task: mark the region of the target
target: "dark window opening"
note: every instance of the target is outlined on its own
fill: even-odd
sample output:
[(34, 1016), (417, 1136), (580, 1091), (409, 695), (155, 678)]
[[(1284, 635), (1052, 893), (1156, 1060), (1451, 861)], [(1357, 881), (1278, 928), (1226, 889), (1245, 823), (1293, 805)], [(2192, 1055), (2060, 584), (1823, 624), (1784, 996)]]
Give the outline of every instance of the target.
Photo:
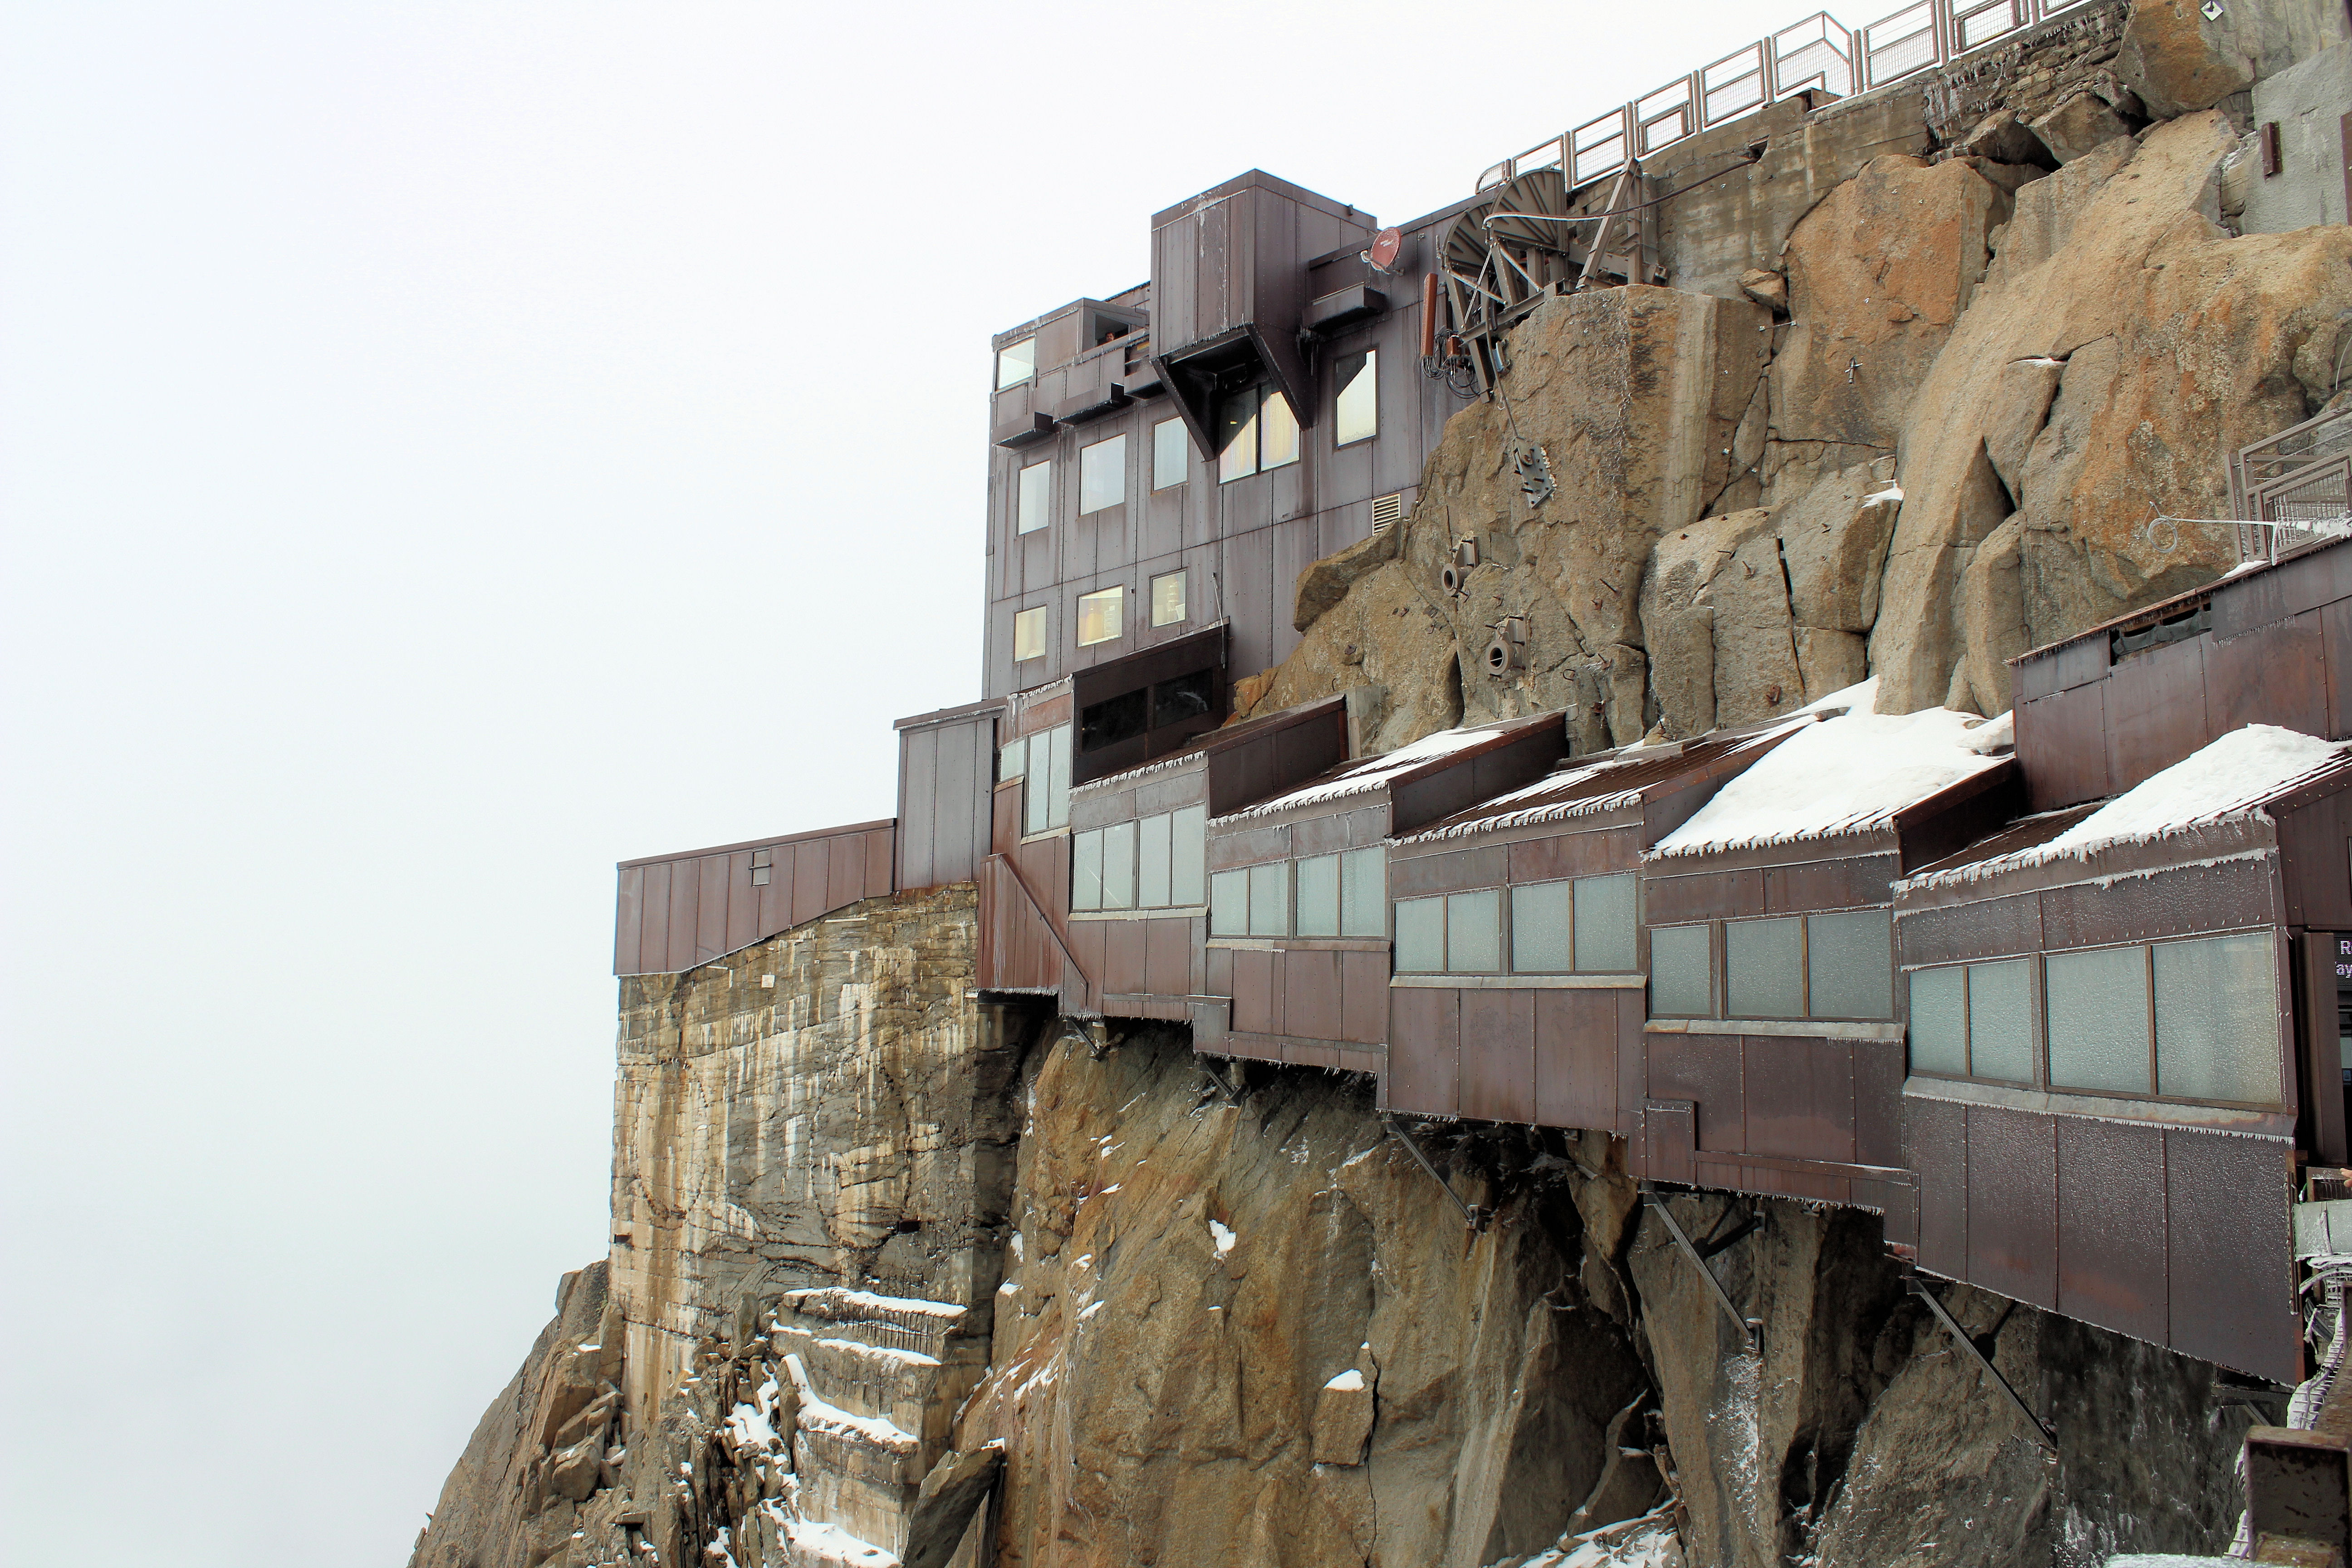
[(1151, 689), (1150, 727), (1158, 729), (1211, 713), (1216, 689), (1216, 670), (1205, 669), (1160, 683)]
[(1144, 731), (1149, 709), (1147, 689), (1139, 689), (1086, 707), (1080, 717), (1079, 750), (1092, 751), (1136, 737)]
[(2149, 648), (2194, 638), (2209, 630), (2211, 625), (2210, 600), (2206, 599), (2165, 619), (2139, 626), (2111, 632), (2111, 665)]

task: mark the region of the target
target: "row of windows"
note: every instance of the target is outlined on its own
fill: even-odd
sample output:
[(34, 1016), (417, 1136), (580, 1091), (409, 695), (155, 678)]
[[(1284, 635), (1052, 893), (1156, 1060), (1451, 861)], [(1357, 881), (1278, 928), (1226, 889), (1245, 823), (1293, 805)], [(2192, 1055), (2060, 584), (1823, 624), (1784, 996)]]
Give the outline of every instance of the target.
[(1066, 725), (1008, 742), (999, 751), (999, 783), (1026, 779), (1023, 834), (1033, 835), (1064, 827), (1068, 823), (1073, 726)]
[(2271, 931), (2237, 934), (1920, 969), (1910, 974), (1910, 1061), (1915, 1071), (2124, 1094), (2274, 1105), (2280, 1100), (2275, 953)]
[(1491, 889), (1400, 900), (1396, 907), (1395, 968), (1400, 973), (1488, 973), (1507, 971), (1523, 973), (1636, 972), (1636, 878), (1626, 874), (1517, 885), (1508, 889)]
[[(1082, 647), (1118, 639), (1125, 631), (1124, 585), (1081, 594), (1076, 600), (1076, 642)], [(1150, 577), (1148, 587), (1151, 626), (1155, 628), (1182, 623), (1187, 618), (1186, 574), (1181, 569)], [(1013, 624), (1013, 657), (1015, 663), (1043, 657), (1046, 651), (1047, 607), (1036, 606), (1016, 612)]]
[(1894, 1017), (1891, 911), (1883, 909), (1654, 927), (1650, 931), (1650, 1014), (1654, 1016), (1874, 1021)]
[[(1286, 398), (1263, 384), (1226, 397), (1219, 406), (1217, 436), (1220, 483), (1296, 463), (1300, 454), (1299, 425)], [(1336, 369), (1333, 435), (1335, 447), (1373, 437), (1378, 430), (1376, 350), (1343, 357)], [(1128, 437), (1124, 433), (1080, 447), (1077, 513), (1087, 515), (1124, 504), (1127, 498)], [(1021, 468), (1016, 480), (1015, 532), (1021, 535), (1042, 530), (1050, 523), (1054, 461), (1049, 459)], [(1189, 440), (1181, 418), (1171, 418), (1152, 426), (1152, 489), (1157, 492), (1186, 482)]]
[(1387, 934), (1385, 851), (1377, 847), (1217, 872), (1209, 880), (1210, 932), (1213, 936), (1384, 938)]
[(1080, 910), (1197, 907), (1204, 901), (1206, 805), (1198, 805), (1072, 836), (1072, 910)]

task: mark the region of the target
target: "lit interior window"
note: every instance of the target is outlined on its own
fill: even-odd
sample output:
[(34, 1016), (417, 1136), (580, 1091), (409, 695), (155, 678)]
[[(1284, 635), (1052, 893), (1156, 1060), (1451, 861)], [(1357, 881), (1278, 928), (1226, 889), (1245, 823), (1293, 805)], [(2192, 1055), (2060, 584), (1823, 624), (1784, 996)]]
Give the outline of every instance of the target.
[(1259, 392), (1254, 387), (1226, 398), (1221, 405), (1217, 431), (1220, 482), (1229, 482), (1258, 472)]
[(1013, 656), (1016, 662), (1041, 658), (1045, 652), (1045, 608), (1041, 606), (1018, 612), (1013, 621)]
[(1157, 490), (1183, 484), (1187, 474), (1188, 435), (1182, 418), (1171, 418), (1153, 426), (1153, 467), (1152, 488)]
[(1187, 617), (1186, 595), (1186, 574), (1181, 570), (1151, 577), (1150, 582), (1151, 625), (1156, 627), (1182, 623)]
[(1119, 638), (1123, 631), (1123, 587), (1115, 587), (1080, 595), (1077, 601), (1077, 641), (1080, 646), (1090, 646)]
[(1376, 351), (1340, 357), (1334, 366), (1333, 441), (1340, 447), (1376, 436), (1378, 425)]
[(1021, 468), (1018, 482), (1016, 533), (1024, 534), (1047, 527), (1050, 510), (1052, 462), (1048, 460)]
[(1002, 390), (1033, 380), (1035, 371), (1035, 344), (1033, 337), (998, 351), (996, 388)]
[(1126, 437), (1123, 434), (1083, 447), (1080, 456), (1079, 510), (1082, 515), (1122, 505), (1126, 498)]
[(1296, 463), (1299, 456), (1299, 426), (1296, 415), (1284, 396), (1271, 387), (1262, 388), (1263, 399), (1260, 419), (1260, 468), (1270, 469)]

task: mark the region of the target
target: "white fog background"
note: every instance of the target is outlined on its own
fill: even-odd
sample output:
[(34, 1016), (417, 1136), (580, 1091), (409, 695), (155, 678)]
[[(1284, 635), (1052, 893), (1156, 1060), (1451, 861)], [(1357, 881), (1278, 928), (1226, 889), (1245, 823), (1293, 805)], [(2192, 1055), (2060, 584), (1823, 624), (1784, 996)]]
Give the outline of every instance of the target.
[(6, 0), (0, 21), (0, 658), (5, 672), (5, 1078), (0, 1078), (0, 1458), (7, 1563), (202, 1568), (398, 1568), (478, 1419), (550, 1314), (558, 1276), (604, 1253), (615, 986), (608, 973), (614, 860), (890, 815), (897, 717), (977, 698), (990, 332), (1147, 279), (1150, 214), (1255, 165), (1396, 221), (1468, 195), (1479, 169), (1798, 17), (1727, 5), (1272, 5), (160, 4)]

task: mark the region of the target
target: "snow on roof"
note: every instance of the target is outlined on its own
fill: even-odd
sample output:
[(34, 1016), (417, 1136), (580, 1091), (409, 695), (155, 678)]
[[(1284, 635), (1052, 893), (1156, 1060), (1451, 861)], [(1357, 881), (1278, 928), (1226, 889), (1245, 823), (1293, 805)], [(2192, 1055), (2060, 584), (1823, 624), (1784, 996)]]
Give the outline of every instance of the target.
[[(1786, 723), (1755, 732), (1710, 742), (1703, 738), (1671, 750), (1660, 745), (1637, 744), (1582, 764), (1568, 765), (1531, 784), (1506, 793), (1442, 822), (1392, 839), (1399, 844), (1437, 840), (1580, 817), (1638, 805), (1645, 791), (1662, 782), (1753, 747), (1769, 745), (1792, 726)], [(1801, 724), (1813, 721), (1802, 717), (1790, 722)]]
[(1795, 734), (1724, 786), (1708, 804), (1649, 853), (1664, 858), (1736, 847), (1787, 843), (1883, 826), (1899, 811), (2002, 763), (1986, 752), (2008, 740), (2002, 722), (1940, 708), (1889, 716), (1870, 710), (1875, 686), (1867, 683), (1815, 706), (1826, 708), (1848, 699), (1853, 708)]
[[(1513, 729), (1528, 727), (1526, 719), (1438, 731), (1388, 753), (1353, 763), (1292, 791), (1256, 803), (1216, 819), (1222, 823), (1259, 817), (1299, 806), (1322, 803), (1376, 791), (1406, 772), (1509, 732)], [(1559, 722), (1559, 715), (1547, 715), (1551, 721)]]
[(1912, 879), (1916, 886), (1948, 885), (2063, 858), (2085, 860), (2095, 851), (2119, 844), (2153, 842), (2202, 826), (2258, 815), (2262, 805), (2352, 757), (2352, 742), (2332, 742), (2276, 726), (2251, 724), (2229, 732), (2117, 796), (2063, 833), (2041, 844)]

